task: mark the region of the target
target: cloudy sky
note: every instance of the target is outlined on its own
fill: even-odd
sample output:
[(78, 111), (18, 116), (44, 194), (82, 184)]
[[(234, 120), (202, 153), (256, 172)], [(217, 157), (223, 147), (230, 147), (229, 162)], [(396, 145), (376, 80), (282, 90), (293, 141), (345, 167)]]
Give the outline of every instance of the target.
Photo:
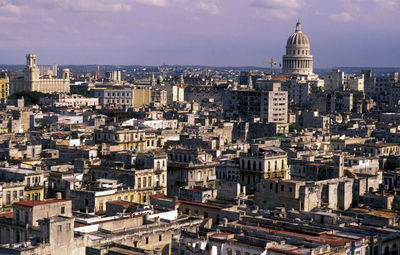
[(316, 67), (349, 66), (400, 66), (400, 29), (398, 18), (400, 11), (400, 0), (395, 0), (0, 0), (0, 64), (24, 64), (26, 53), (37, 53), (39, 64), (141, 64), (148, 65), (171, 64), (215, 65), (220, 66), (242, 66), (247, 65), (262, 66), (264, 60), (272, 57), (281, 60), (287, 38), (294, 30), (298, 18), (302, 21), (303, 29), (310, 39)]

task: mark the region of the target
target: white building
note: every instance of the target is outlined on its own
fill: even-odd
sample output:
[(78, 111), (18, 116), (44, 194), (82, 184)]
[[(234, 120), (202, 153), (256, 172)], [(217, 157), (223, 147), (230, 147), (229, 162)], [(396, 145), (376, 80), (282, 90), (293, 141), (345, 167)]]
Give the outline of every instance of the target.
[(165, 88), (167, 92), (167, 104), (170, 104), (174, 102), (182, 102), (185, 100), (184, 97), (184, 89), (185, 91), (184, 85), (180, 84), (176, 84), (176, 85), (169, 86), (165, 86)]
[(113, 70), (111, 71), (106, 71), (105, 76), (106, 79), (111, 82), (121, 82), (122, 78), (121, 80), (121, 71)]
[(283, 65), (282, 70), (283, 74), (294, 75), (309, 75), (313, 74), (313, 58), (310, 52), (310, 43), (308, 38), (301, 30), (301, 23), (297, 21), (295, 32), (288, 38), (286, 48), (286, 55), (283, 56)]
[(57, 100), (54, 104), (56, 106), (78, 107), (83, 106), (95, 106), (99, 105), (99, 99), (97, 98), (87, 98), (81, 95), (77, 94), (71, 94), (73, 95), (65, 94), (59, 94)]
[(343, 72), (338, 69), (333, 69), (331, 73), (324, 76), (324, 80), (325, 84), (324, 85), (325, 91), (341, 91), (345, 90), (360, 91), (364, 91), (364, 74), (347, 74)]
[(27, 54), (26, 56), (27, 64), (24, 70), (22, 75), (16, 75), (10, 76), (10, 81), (9, 85), (10, 89), (10, 94), (20, 91), (35, 91), (45, 93), (68, 93), (70, 90), (70, 69), (62, 69), (62, 75), (60, 79), (55, 76), (49, 75), (40, 75), (40, 70), (37, 64), (37, 56), (34, 54)]

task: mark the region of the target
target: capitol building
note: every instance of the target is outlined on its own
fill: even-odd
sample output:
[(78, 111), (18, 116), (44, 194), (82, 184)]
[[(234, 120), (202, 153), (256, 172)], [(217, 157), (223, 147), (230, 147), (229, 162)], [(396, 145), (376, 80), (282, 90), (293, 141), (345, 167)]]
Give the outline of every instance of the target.
[(310, 42), (307, 36), (302, 32), (301, 27), (301, 23), (297, 21), (295, 32), (288, 38), (286, 46), (286, 53), (283, 57), (282, 73), (290, 75), (300, 75), (300, 76), (313, 74), (313, 58), (310, 52)]

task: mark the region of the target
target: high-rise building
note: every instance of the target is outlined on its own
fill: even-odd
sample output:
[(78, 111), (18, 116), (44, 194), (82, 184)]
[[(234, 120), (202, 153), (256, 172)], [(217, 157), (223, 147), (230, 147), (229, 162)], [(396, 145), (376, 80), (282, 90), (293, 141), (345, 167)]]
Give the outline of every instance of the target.
[(288, 123), (288, 91), (281, 91), (281, 82), (277, 82), (269, 80), (258, 80), (254, 89), (249, 87), (245, 88), (227, 90), (224, 94), (224, 100), (223, 107), (225, 112), (229, 112), (234, 116), (244, 118), (260, 118), (261, 122), (272, 123)]
[(308, 37), (302, 32), (301, 27), (301, 23), (297, 21), (295, 32), (288, 38), (286, 46), (286, 53), (283, 57), (283, 66), (282, 70), (283, 74), (294, 75), (308, 75), (313, 74), (313, 58), (310, 52), (310, 43)]

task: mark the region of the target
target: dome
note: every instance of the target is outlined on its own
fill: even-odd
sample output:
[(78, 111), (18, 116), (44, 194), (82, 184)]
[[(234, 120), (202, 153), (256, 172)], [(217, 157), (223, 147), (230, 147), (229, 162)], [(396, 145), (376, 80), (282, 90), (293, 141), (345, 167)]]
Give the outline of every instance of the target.
[(292, 75), (308, 75), (313, 74), (313, 57), (310, 53), (310, 43), (308, 38), (301, 30), (301, 23), (297, 21), (295, 32), (288, 38), (286, 46), (286, 53), (283, 57), (282, 73)]
[(297, 22), (296, 27), (296, 31), (288, 38), (287, 42), (287, 46), (306, 45), (310, 45), (308, 37), (301, 31), (301, 23), (299, 22)]

